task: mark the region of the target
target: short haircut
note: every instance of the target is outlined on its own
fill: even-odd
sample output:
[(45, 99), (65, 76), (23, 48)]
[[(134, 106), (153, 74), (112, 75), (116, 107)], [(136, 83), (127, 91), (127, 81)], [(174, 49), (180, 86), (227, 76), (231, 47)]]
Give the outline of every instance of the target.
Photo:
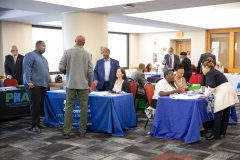
[(173, 72), (172, 69), (170, 69), (164, 72), (164, 77), (165, 79), (167, 75), (171, 72)]
[(40, 45), (38, 44), (43, 44), (41, 43), (45, 41), (40, 40), (36, 42), (35, 46)]
[(139, 65), (139, 69), (143, 69), (145, 66), (145, 64), (141, 63)]
[(104, 50), (108, 50), (109, 54), (110, 53), (110, 49), (108, 48), (104, 48), (103, 51), (104, 53)]
[(170, 50), (171, 48), (173, 52), (174, 51), (173, 47), (169, 47)]

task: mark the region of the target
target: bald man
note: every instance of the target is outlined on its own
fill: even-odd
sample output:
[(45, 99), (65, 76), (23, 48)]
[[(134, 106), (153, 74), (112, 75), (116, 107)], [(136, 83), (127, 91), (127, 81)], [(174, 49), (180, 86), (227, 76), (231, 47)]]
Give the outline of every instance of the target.
[(64, 119), (64, 129), (62, 134), (63, 138), (70, 138), (70, 135), (72, 127), (72, 113), (75, 102), (76, 96), (77, 93), (79, 99), (81, 111), (79, 127), (79, 135), (80, 137), (84, 137), (86, 133), (87, 118), (88, 102), (88, 95), (91, 91), (91, 86), (93, 74), (92, 55), (86, 51), (83, 47), (85, 43), (85, 37), (82, 35), (80, 35), (76, 37), (75, 42), (75, 46), (65, 51), (63, 56), (59, 64), (59, 70), (65, 74), (66, 74), (66, 107)]
[(19, 85), (23, 85), (23, 73), (22, 69), (23, 61), (24, 56), (19, 54), (18, 51), (18, 47), (14, 45), (11, 47), (10, 48), (10, 54), (6, 56), (5, 55), (4, 71), (7, 78), (10, 79), (15, 78), (18, 82)]

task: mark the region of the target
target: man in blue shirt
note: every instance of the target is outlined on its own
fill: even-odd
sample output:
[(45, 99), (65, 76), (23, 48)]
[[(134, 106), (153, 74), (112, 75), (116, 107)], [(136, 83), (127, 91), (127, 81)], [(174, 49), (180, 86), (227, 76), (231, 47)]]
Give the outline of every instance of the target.
[(46, 46), (44, 41), (37, 41), (35, 46), (35, 50), (26, 54), (23, 61), (23, 79), (25, 88), (29, 96), (30, 100), (30, 110), (32, 121), (31, 127), (31, 131), (39, 133), (40, 131), (39, 126), (40, 128), (40, 111), (43, 106), (44, 108), (44, 99), (48, 88), (49, 82), (49, 70), (48, 63), (47, 59), (43, 56), (41, 55), (45, 52)]
[(116, 60), (109, 57), (110, 53), (110, 51), (108, 48), (104, 48), (103, 51), (103, 56), (104, 58), (97, 61), (94, 71), (93, 83), (99, 91), (108, 91), (111, 83), (116, 79), (116, 73), (118, 68), (120, 68), (119, 63), (120, 62)]

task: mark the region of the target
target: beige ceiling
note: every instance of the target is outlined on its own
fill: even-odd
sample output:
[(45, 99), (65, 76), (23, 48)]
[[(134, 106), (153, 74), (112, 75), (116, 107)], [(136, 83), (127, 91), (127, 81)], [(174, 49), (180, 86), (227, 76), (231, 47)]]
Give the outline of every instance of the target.
[[(134, 3), (135, 7), (134, 9), (123, 9), (123, 5), (119, 5), (106, 7), (97, 8), (84, 10), (84, 9), (77, 8), (58, 5), (45, 3), (31, 0), (0, 0), (0, 20), (16, 21), (21, 22), (33, 24), (39, 24), (39, 22), (61, 21), (61, 13), (66, 12), (86, 12), (108, 13), (108, 22), (114, 22), (131, 24), (147, 26), (163, 28), (170, 29), (174, 29), (183, 31), (188, 30), (198, 30), (204, 28), (201, 28), (190, 26), (164, 22), (146, 19), (137, 18), (133, 17), (126, 16), (123, 14), (128, 14), (148, 12), (157, 11), (171, 10), (185, 8), (214, 5), (230, 3), (239, 2), (239, 0), (158, 0), (138, 3)], [(189, 17), (187, 17), (181, 17), (185, 19)], [(188, 14), (191, 16), (191, 13)]]

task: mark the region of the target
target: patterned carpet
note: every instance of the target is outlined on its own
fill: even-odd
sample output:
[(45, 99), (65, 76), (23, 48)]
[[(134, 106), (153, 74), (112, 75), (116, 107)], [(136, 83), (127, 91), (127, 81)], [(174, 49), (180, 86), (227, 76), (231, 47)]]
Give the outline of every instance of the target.
[[(156, 160), (240, 160), (240, 125), (229, 125), (226, 138), (222, 140), (206, 141), (205, 137), (209, 134), (210, 130), (203, 133), (200, 141), (190, 144), (185, 144), (181, 141), (166, 139), (158, 139), (146, 134), (151, 130), (152, 119), (148, 124), (147, 129), (144, 129), (146, 118), (142, 111), (138, 111), (138, 127), (126, 132), (124, 137), (113, 137), (109, 134), (103, 133), (96, 133), (88, 132), (85, 138), (80, 137), (73, 133), (70, 139), (63, 139), (61, 135), (62, 129), (50, 128), (42, 129), (40, 134), (35, 134), (31, 132), (29, 126), (30, 122), (30, 118), (29, 116), (0, 120), (0, 160), (69, 160), (147, 160), (151, 159)], [(236, 105), (238, 116), (240, 118), (240, 105)]]

